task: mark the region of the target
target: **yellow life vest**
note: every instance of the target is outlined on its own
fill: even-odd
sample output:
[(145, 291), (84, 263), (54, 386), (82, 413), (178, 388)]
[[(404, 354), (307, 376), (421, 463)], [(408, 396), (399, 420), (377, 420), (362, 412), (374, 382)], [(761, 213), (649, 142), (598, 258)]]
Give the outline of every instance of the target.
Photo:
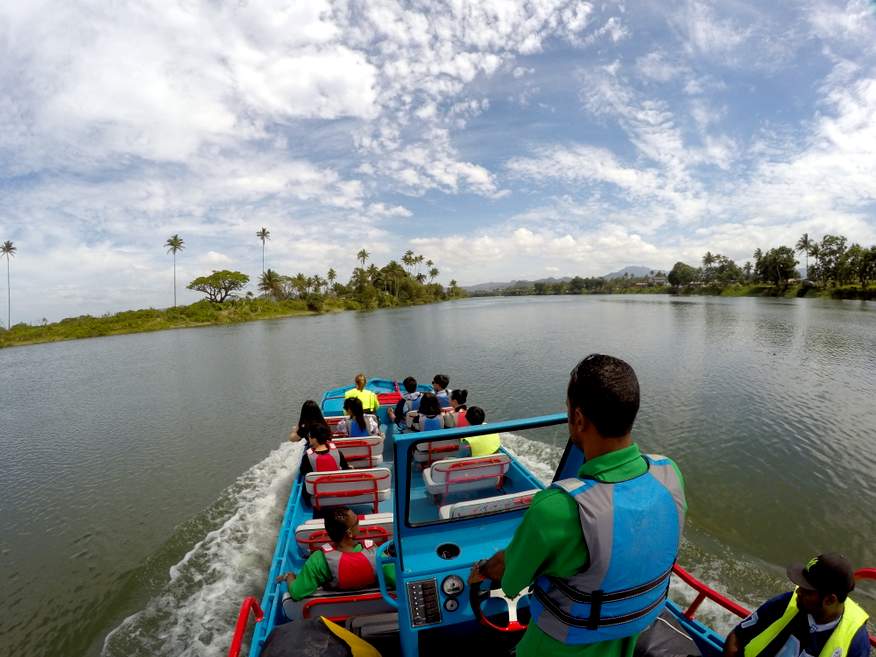
[(360, 390), (355, 387), (346, 391), (344, 395), (345, 398), (355, 397), (359, 399), (362, 403), (363, 408), (365, 412), (375, 413), (379, 406), (379, 401), (377, 395), (373, 392), (367, 389)]
[(485, 435), (473, 436), (461, 439), (470, 446), (472, 457), (489, 455), (497, 452), (501, 446), (501, 441), (498, 433), (494, 433)]
[[(868, 614), (857, 604), (850, 597), (845, 600), (842, 618), (829, 637), (818, 657), (842, 657), (848, 654), (849, 648), (855, 635), (868, 619)], [(744, 649), (744, 657), (756, 657), (775, 639), (797, 614), (801, 613), (796, 604), (797, 594), (795, 589), (782, 616), (767, 627), (747, 644)]]

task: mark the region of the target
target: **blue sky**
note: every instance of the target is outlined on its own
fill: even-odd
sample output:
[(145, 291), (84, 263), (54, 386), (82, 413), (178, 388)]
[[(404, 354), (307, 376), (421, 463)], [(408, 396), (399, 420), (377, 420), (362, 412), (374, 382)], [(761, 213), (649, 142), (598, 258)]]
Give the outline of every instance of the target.
[(802, 233), (839, 232), (860, 243), (876, 244), (876, 6), (869, 1), (606, 3), (555, 0), (452, 2), (224, 2), (155, 0), (135, 3), (69, 2), (3, 3), (0, 13), (0, 240), (13, 239), (13, 321), (30, 320), (171, 304), (171, 262), (161, 245), (175, 232), (187, 243), (177, 262), (181, 302), (196, 300), (183, 283), (218, 267), (260, 273), (259, 227), (268, 226), (267, 265), (283, 273), (324, 273), (331, 266), (346, 278), (363, 246), (379, 265), (411, 248), (438, 263), (443, 283), (454, 278), (462, 284), (554, 275), (597, 275), (631, 264), (668, 269), (679, 258), (694, 264), (707, 249), (745, 261), (754, 249), (794, 243)]

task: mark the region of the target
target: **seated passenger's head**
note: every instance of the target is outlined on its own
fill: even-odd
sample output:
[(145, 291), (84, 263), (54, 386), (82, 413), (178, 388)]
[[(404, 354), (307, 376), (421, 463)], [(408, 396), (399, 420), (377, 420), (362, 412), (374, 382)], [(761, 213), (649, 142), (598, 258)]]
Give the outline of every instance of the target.
[(324, 521), (325, 529), (333, 543), (338, 544), (346, 537), (355, 538), (358, 532), (359, 518), (349, 507), (337, 507), (329, 511), (326, 515)]
[(407, 376), (403, 381), (403, 386), (407, 393), (412, 393), (416, 392), (417, 388), (417, 382), (415, 378), (411, 376)]
[(582, 438), (585, 433), (594, 433), (604, 439), (617, 439), (629, 436), (639, 408), (640, 398), (638, 380), (632, 367), (624, 361), (615, 357), (598, 354), (591, 354), (585, 358), (572, 370), (567, 390), (570, 436)]
[(461, 407), (465, 408), (466, 404), (467, 396), (467, 390), (463, 389), (454, 389), (451, 394), (450, 399), (451, 405), (455, 410)]
[(469, 423), (471, 425), (479, 425), (483, 423), (485, 419), (485, 414), (482, 408), (476, 406), (472, 406), (466, 410), (465, 418)]
[(364, 373), (359, 372), (355, 377), (354, 382), (358, 390), (363, 390), (367, 382), (367, 380)]
[(319, 404), (313, 400), (307, 400), (302, 404), (298, 425), (302, 428), (312, 423), (325, 423)]
[(442, 374), (436, 374), (433, 378), (432, 385), (433, 389), (436, 393), (445, 390), (449, 384), (449, 376)]
[(364, 411), (362, 403), (360, 399), (356, 397), (345, 398), (343, 406), (344, 411), (347, 416), (356, 418), (364, 428)]
[(428, 416), (435, 416), (441, 414), (441, 407), (435, 394), (426, 392), (421, 398), (419, 409), (420, 414)]
[(314, 448), (321, 445), (325, 445), (331, 441), (332, 435), (330, 429), (324, 424), (314, 423), (307, 426), (307, 434), (311, 447)]

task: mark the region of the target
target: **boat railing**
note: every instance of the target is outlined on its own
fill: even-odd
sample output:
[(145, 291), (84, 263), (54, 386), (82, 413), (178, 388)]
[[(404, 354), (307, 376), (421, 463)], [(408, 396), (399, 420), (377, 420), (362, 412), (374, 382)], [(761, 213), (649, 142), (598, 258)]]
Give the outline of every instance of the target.
[(230, 648), (228, 653), (228, 657), (239, 657), (243, 640), (248, 624), (251, 611), (257, 624), (265, 618), (263, 611), (256, 597), (252, 596), (248, 596), (244, 600), (240, 608)]

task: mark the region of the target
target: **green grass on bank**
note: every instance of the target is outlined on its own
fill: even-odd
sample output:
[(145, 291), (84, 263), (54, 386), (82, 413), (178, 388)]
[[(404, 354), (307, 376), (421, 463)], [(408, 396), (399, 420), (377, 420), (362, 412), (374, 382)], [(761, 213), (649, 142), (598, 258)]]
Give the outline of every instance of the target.
[(262, 298), (236, 300), (218, 304), (203, 300), (187, 306), (180, 306), (163, 310), (151, 309), (135, 310), (97, 317), (86, 315), (65, 319), (55, 323), (40, 325), (17, 324), (10, 330), (0, 330), (0, 348), (5, 347), (84, 338), (170, 329), (234, 323), (359, 308), (358, 303), (351, 301), (318, 297), (310, 300), (298, 299), (276, 301)]
[(851, 285), (832, 287), (818, 287), (811, 285), (806, 286), (798, 284), (778, 286), (763, 284), (732, 284), (724, 286), (705, 286), (695, 287), (691, 286), (677, 290), (671, 290), (671, 294), (684, 295), (699, 295), (737, 297), (751, 296), (793, 298), (822, 298), (843, 299), (876, 300), (876, 287), (863, 288), (859, 285)]

